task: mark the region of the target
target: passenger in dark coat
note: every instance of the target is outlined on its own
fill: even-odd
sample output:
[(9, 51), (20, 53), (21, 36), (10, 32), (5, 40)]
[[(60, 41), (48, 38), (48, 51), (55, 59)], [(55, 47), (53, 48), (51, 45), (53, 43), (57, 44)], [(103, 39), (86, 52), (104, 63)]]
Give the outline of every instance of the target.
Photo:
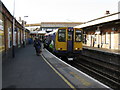
[(34, 42), (34, 46), (36, 51), (36, 55), (38, 55), (39, 57), (41, 50), (41, 43), (39, 39), (35, 38)]

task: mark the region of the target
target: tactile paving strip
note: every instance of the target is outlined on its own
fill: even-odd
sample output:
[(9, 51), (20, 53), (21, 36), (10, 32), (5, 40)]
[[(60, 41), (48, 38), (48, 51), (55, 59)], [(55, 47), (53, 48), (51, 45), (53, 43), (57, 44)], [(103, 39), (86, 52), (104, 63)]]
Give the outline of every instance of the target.
[(55, 67), (58, 68), (62, 68), (67, 67), (69, 66), (61, 63), (54, 63)]

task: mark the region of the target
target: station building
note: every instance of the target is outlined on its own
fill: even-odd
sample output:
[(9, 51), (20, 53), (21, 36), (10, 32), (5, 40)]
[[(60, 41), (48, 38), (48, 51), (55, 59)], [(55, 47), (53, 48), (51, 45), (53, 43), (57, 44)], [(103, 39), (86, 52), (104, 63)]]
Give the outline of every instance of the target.
[[(42, 23), (34, 24), (26, 24), (26, 27), (31, 27), (32, 30), (30, 30), (30, 34), (32, 38), (37, 37), (35, 36), (42, 38), (43, 38), (43, 36), (47, 33), (54, 31), (59, 28), (62, 27), (72, 27), (82, 24), (82, 22), (40, 22)], [(33, 28), (35, 29), (32, 29), (32, 26), (40, 26), (40, 28), (36, 28), (37, 29)]]
[(101, 48), (112, 49), (120, 50), (120, 19), (118, 19), (118, 14), (119, 16), (120, 12), (112, 14), (111, 14), (95, 19), (87, 22), (81, 25), (75, 27), (78, 28), (82, 28), (83, 30), (84, 38), (83, 42), (84, 40), (84, 46), (88, 46)]

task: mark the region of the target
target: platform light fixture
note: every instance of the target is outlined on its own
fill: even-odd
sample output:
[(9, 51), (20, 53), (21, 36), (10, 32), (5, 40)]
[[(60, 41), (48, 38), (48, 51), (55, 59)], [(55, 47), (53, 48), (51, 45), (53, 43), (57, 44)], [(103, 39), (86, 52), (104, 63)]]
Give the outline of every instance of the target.
[(117, 30), (114, 26), (112, 29), (112, 31), (116, 31)]

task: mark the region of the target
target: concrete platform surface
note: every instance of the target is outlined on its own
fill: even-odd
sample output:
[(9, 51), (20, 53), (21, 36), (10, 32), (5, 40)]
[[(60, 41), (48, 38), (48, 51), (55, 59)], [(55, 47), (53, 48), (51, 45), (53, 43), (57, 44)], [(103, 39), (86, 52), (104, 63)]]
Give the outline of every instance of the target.
[(34, 47), (32, 46), (34, 45), (29, 45), (24, 48), (22, 48), (16, 53), (14, 54), (16, 54), (14, 59), (10, 59), (3, 62), (2, 65), (2, 88), (70, 88), (70, 87), (67, 83), (66, 84), (62, 78), (61, 80), (61, 77), (55, 73), (55, 71), (50, 68), (50, 67), (44, 60), (41, 56), (36, 56)]

